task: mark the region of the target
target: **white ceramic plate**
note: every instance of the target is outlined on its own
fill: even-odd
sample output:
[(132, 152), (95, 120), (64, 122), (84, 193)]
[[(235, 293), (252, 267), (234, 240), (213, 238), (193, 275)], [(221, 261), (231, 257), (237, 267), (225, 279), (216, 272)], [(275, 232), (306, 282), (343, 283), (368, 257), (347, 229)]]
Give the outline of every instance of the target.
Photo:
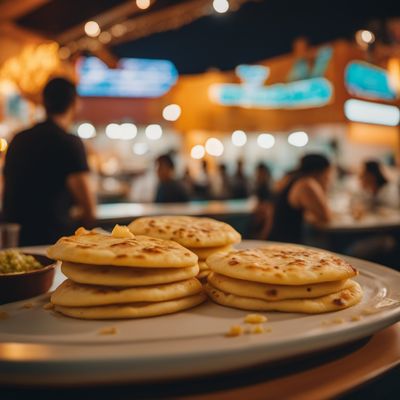
[[(228, 338), (224, 336), (232, 325), (241, 324), (247, 312), (223, 307), (210, 302), (178, 314), (154, 318), (120, 321), (88, 321), (71, 319), (46, 310), (42, 307), (48, 300), (43, 296), (29, 300), (1, 306), (0, 310), (9, 313), (9, 318), (0, 321), (0, 383), (53, 384), (69, 384), (107, 382), (130, 382), (189, 377), (206, 374), (212, 374), (278, 360), (328, 348), (368, 336), (400, 320), (400, 273), (379, 265), (355, 259), (349, 259), (361, 273), (357, 279), (364, 289), (364, 298), (360, 304), (349, 309), (328, 314), (312, 315), (277, 313), (266, 313), (268, 321), (265, 325), (272, 332)], [(99, 330), (105, 327), (117, 327), (117, 335), (100, 335)], [(240, 247), (259, 247), (264, 242), (246, 241)], [(60, 271), (56, 278), (56, 286), (64, 279)], [(32, 303), (33, 308), (25, 308), (26, 303)]]

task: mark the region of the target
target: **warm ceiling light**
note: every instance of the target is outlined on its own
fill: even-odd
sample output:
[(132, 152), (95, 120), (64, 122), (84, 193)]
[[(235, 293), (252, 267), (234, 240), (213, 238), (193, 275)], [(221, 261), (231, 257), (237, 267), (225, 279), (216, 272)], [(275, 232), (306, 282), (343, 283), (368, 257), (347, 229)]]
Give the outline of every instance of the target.
[(149, 0), (136, 0), (136, 4), (138, 8), (144, 10), (150, 7), (151, 3), (151, 1)]
[(168, 121), (174, 121), (178, 120), (181, 114), (181, 108), (179, 105), (175, 104), (170, 104), (163, 109), (163, 113), (162, 114), (164, 119)]
[(247, 136), (245, 132), (241, 130), (237, 130), (233, 132), (231, 138), (233, 145), (237, 147), (241, 147), (245, 145), (247, 141)]
[(84, 29), (84, 30), (87, 36), (92, 37), (96, 37), (100, 35), (101, 31), (99, 24), (95, 21), (89, 21), (85, 24)]
[(216, 12), (221, 13), (226, 13), (229, 9), (229, 2), (226, 0), (214, 0), (213, 3), (213, 7)]

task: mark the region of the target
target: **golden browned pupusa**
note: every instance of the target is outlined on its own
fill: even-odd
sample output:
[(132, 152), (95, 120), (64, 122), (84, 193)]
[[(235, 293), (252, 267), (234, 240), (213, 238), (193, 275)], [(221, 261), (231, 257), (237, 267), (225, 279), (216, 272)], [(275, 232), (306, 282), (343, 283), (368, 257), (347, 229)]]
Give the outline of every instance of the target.
[(190, 308), (202, 303), (206, 298), (202, 286), (196, 278), (199, 271), (197, 255), (175, 242), (140, 235), (136, 236), (125, 227), (116, 225), (111, 235), (97, 233), (80, 228), (73, 236), (62, 238), (48, 250), (48, 255), (62, 262), (62, 271), (68, 278), (52, 294), (51, 301), (55, 311), (70, 317), (85, 319), (115, 319), (148, 317), (167, 314)]
[(270, 245), (262, 248), (242, 250), (233, 250), (224, 254), (220, 253), (209, 256), (206, 261), (212, 272), (208, 277), (208, 282), (206, 290), (210, 298), (221, 305), (248, 310), (311, 313), (322, 313), (340, 310), (357, 304), (362, 299), (362, 290), (359, 284), (350, 278), (357, 276), (357, 271), (348, 262), (329, 252), (292, 245)]

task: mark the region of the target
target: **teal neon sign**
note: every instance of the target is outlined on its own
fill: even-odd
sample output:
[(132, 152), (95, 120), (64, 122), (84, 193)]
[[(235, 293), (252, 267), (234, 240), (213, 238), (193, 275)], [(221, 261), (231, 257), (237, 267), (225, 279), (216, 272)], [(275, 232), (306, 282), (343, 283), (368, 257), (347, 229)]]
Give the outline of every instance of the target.
[(259, 65), (240, 65), (236, 68), (235, 72), (242, 82), (241, 84), (214, 84), (209, 87), (209, 96), (212, 101), (221, 105), (228, 106), (236, 106), (248, 108), (269, 109), (297, 109), (319, 107), (325, 106), (331, 101), (333, 94), (333, 86), (327, 79), (322, 76), (325, 72), (332, 54), (332, 49), (328, 47), (322, 47), (318, 53), (313, 68), (305, 73), (299, 73), (298, 69), (300, 60), (296, 62), (290, 74), (288, 83), (280, 83), (267, 86), (263, 85), (270, 75), (270, 70), (268, 67)]
[(362, 61), (353, 61), (347, 65), (345, 73), (345, 84), (349, 93), (355, 96), (369, 99), (380, 100), (395, 100), (397, 96), (394, 90), (390, 87), (388, 74), (386, 70)]

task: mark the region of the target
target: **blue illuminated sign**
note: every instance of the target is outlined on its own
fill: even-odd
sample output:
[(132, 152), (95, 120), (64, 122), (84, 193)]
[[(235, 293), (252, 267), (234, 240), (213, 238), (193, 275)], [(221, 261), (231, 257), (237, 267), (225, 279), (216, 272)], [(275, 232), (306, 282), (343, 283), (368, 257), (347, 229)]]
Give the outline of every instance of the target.
[(102, 61), (95, 57), (90, 57), (81, 59), (78, 68), (80, 79), (78, 86), (78, 93), (82, 96), (107, 97), (151, 98), (159, 97), (167, 93), (176, 82), (178, 78), (178, 73), (173, 63), (167, 60), (155, 60), (145, 59), (123, 58), (119, 61), (117, 68), (113, 69), (108, 68)]
[(268, 86), (263, 86), (264, 80), (269, 76), (269, 68), (261, 66), (242, 65), (237, 67), (236, 73), (241, 77), (243, 84), (215, 84), (210, 86), (209, 93), (211, 100), (222, 105), (229, 106), (238, 106), (250, 108), (279, 109), (297, 109), (323, 106), (329, 103), (333, 94), (333, 88), (330, 82), (326, 78), (318, 77), (287, 83), (281, 83)]
[(392, 100), (396, 99), (396, 94), (389, 84), (389, 79), (387, 71), (374, 65), (361, 61), (353, 61), (348, 64), (345, 71), (345, 84), (350, 94), (363, 98), (381, 100)]

